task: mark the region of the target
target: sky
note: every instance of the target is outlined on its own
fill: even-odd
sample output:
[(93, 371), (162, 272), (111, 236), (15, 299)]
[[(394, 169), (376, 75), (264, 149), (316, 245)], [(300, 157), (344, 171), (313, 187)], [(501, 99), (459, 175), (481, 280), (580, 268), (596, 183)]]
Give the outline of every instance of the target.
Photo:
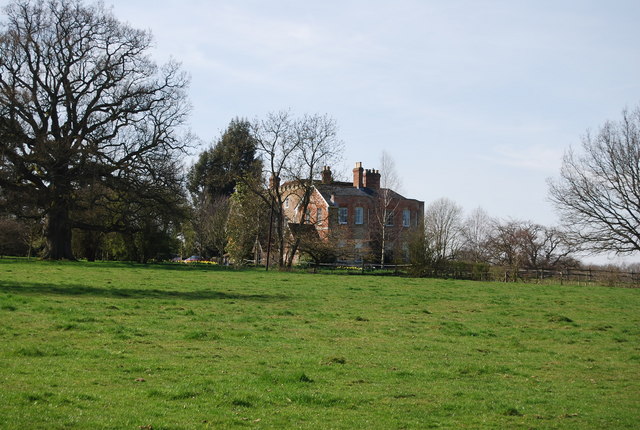
[(596, 130), (604, 121), (620, 119), (622, 109), (640, 104), (640, 1), (534, 0), (481, 1), (477, 0), (338, 0), (311, 1), (277, 0), (103, 0), (116, 17), (134, 27), (151, 30), (155, 38), (154, 57), (161, 63), (174, 57), (191, 76), (190, 97), (193, 107), (190, 128), (202, 141), (201, 151), (217, 139), (233, 118), (262, 119), (268, 112), (291, 110), (295, 115), (323, 113), (335, 118), (345, 147), (342, 165), (333, 167), (349, 179), (355, 162), (362, 162), (365, 168), (378, 168), (383, 150), (393, 156), (405, 197), (431, 202), (442, 197), (450, 198), (468, 213), (479, 207), (498, 218), (528, 220), (550, 226), (560, 221), (547, 196), (547, 179), (558, 176), (564, 152), (571, 146), (578, 147), (587, 130)]

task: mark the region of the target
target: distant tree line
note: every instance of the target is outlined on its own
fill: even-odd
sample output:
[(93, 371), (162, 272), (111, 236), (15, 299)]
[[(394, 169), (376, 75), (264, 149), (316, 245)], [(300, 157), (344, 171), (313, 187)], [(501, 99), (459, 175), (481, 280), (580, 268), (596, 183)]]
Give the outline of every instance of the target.
[(559, 270), (576, 267), (581, 263), (575, 258), (577, 248), (571, 241), (567, 233), (559, 228), (545, 226), (529, 221), (507, 219), (503, 220), (489, 216), (482, 208), (477, 208), (464, 218), (461, 206), (446, 198), (441, 198), (428, 205), (425, 211), (424, 228), (413, 239), (410, 246), (412, 269), (415, 275), (430, 274), (440, 271), (447, 272), (459, 263), (468, 263), (479, 268), (493, 266), (498, 266), (515, 273), (522, 269)]

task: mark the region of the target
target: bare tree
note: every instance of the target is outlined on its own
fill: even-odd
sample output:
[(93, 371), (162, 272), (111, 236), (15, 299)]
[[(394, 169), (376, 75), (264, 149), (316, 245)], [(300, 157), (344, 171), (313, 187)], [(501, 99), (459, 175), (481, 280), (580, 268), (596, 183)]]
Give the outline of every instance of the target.
[(491, 236), (487, 244), (491, 262), (496, 265), (508, 267), (515, 271), (522, 267), (524, 256), (522, 250), (522, 242), (520, 237), (522, 232), (521, 226), (521, 222), (513, 220), (506, 221), (494, 220)]
[(544, 226), (532, 223), (524, 223), (520, 237), (522, 241), (521, 245), (525, 257), (525, 267), (531, 269), (557, 269), (575, 265), (576, 261), (571, 256), (575, 250), (572, 246), (565, 232), (557, 228)]
[(430, 247), (433, 251), (433, 256), (435, 263), (453, 259), (461, 247), (462, 229), (462, 209), (459, 205), (447, 198), (441, 198), (431, 203), (426, 209), (424, 221), (426, 239), (431, 243)]
[(564, 233), (557, 228), (547, 227), (528, 221), (519, 221), (515, 220), (501, 221), (495, 220), (491, 236), (487, 243), (487, 249), (491, 256), (491, 261), (495, 264), (508, 267), (515, 272), (520, 269), (559, 269), (569, 266), (573, 266), (577, 263), (571, 256), (574, 250)]
[(392, 248), (397, 235), (397, 230), (401, 227), (395, 221), (396, 212), (400, 203), (399, 196), (395, 193), (400, 191), (401, 185), (401, 181), (396, 169), (393, 157), (384, 150), (380, 159), (380, 185), (379, 189), (375, 191), (373, 212), (380, 249), (380, 264), (384, 266), (388, 250)]
[[(266, 199), (271, 209), (272, 221), (270, 225), (278, 252), (278, 266), (291, 265), (299, 241), (295, 239), (286, 257), (286, 252), (289, 222), (304, 224), (306, 211), (313, 188), (313, 179), (318, 176), (323, 166), (331, 163), (341, 151), (342, 143), (337, 137), (337, 126), (334, 120), (324, 115), (305, 115), (296, 119), (288, 110), (276, 113), (270, 113), (265, 119), (255, 122), (253, 134), (256, 140), (256, 148), (262, 159), (266, 177), (270, 177), (269, 194), (256, 193)], [(298, 219), (287, 220), (284, 211), (284, 203), (288, 196), (295, 193), (299, 197)]]
[(269, 185), (266, 193), (262, 193), (262, 187), (256, 187), (254, 183), (251, 189), (257, 197), (263, 199), (270, 209), (269, 222), (269, 231), (267, 247), (267, 270), (270, 265), (272, 245), (275, 236), (275, 243), (278, 254), (277, 263), (279, 268), (284, 266), (285, 239), (285, 218), (283, 208), (285, 196), (281, 187), (281, 179), (287, 174), (289, 165), (294, 157), (298, 145), (292, 123), (290, 113), (286, 111), (281, 111), (276, 113), (269, 113), (264, 119), (255, 121), (253, 125), (253, 134), (256, 140), (256, 148), (259, 155), (262, 159), (265, 176), (269, 178)]
[(594, 136), (588, 132), (582, 141), (582, 152), (578, 153), (572, 149), (567, 152), (564, 157), (559, 180), (549, 180), (550, 198), (558, 210), (564, 222), (574, 237), (593, 253), (613, 252), (617, 254), (628, 254), (640, 251), (640, 105), (632, 111), (624, 110), (620, 121), (607, 121)]
[[(132, 190), (145, 191), (135, 195), (168, 207), (179, 187), (179, 178), (173, 168), (177, 157), (185, 142), (179, 134), (189, 109), (185, 93), (187, 79), (175, 62), (159, 68), (147, 54), (153, 40), (148, 32), (133, 29), (119, 21), (99, 3), (86, 6), (79, 0), (54, 0), (43, 2), (28, 0), (15, 0), (5, 8), (6, 15), (0, 33), (0, 131), (3, 136), (0, 161), (0, 186), (25, 195), (35, 195), (41, 214), (47, 217), (48, 258), (73, 258), (71, 243), (72, 228), (80, 226), (77, 192), (92, 182), (100, 182), (109, 193), (109, 197), (130, 195)], [(85, 229), (104, 226), (81, 225)]]
[(483, 208), (478, 207), (469, 214), (463, 223), (461, 233), (463, 243), (460, 251), (462, 259), (477, 263), (483, 262), (487, 262), (489, 258), (487, 247), (490, 236), (491, 237), (493, 221)]
[[(297, 218), (291, 221), (300, 225), (313, 224), (311, 218), (306, 216), (314, 187), (314, 179), (320, 177), (323, 167), (333, 164), (343, 151), (343, 143), (337, 137), (337, 125), (335, 120), (325, 115), (305, 115), (294, 122), (295, 135), (298, 145), (293, 162), (290, 166), (289, 175), (294, 184), (299, 201), (298, 205)], [(292, 235), (292, 242), (290, 246), (286, 266), (291, 267), (302, 236)]]

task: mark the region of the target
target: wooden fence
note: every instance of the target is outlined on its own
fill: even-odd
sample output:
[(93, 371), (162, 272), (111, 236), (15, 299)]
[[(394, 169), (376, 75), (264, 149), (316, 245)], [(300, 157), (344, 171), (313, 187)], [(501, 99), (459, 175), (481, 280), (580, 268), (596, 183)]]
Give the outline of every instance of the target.
[(518, 270), (518, 279), (527, 282), (537, 282), (552, 281), (554, 282), (583, 285), (596, 285), (626, 287), (636, 288), (640, 287), (640, 272), (629, 272), (598, 269), (567, 269), (562, 271), (540, 270)]
[[(426, 268), (422, 270), (421, 276), (426, 277), (461, 279), (483, 281), (507, 282), (544, 283), (553, 283), (577, 285), (595, 285), (640, 288), (640, 272), (628, 272), (598, 269), (576, 269), (554, 270), (532, 269), (520, 269), (516, 270), (502, 267), (489, 266), (481, 267), (471, 265), (467, 267)], [(368, 264), (348, 265), (337, 263), (326, 263), (308, 267), (320, 270), (334, 270), (342, 272), (369, 274), (387, 274), (406, 275), (411, 273), (411, 265), (392, 265)]]

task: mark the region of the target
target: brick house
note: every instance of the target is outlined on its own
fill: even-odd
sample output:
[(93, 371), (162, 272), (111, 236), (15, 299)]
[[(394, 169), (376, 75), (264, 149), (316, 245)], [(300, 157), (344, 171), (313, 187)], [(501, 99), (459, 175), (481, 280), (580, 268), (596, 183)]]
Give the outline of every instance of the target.
[(314, 182), (306, 214), (301, 213), (301, 193), (294, 183), (283, 184), (282, 188), (284, 199), (284, 214), (291, 231), (310, 231), (312, 225), (317, 239), (335, 245), (339, 260), (352, 263), (370, 262), (379, 263), (381, 259), (381, 244), (384, 243), (387, 262), (394, 261), (405, 261), (408, 256), (408, 242), (411, 234), (421, 226), (424, 212), (424, 202), (406, 198), (395, 191), (380, 187), (380, 171), (362, 168), (362, 163), (358, 162), (353, 170), (353, 182), (334, 181), (329, 167), (323, 167), (322, 180)]

